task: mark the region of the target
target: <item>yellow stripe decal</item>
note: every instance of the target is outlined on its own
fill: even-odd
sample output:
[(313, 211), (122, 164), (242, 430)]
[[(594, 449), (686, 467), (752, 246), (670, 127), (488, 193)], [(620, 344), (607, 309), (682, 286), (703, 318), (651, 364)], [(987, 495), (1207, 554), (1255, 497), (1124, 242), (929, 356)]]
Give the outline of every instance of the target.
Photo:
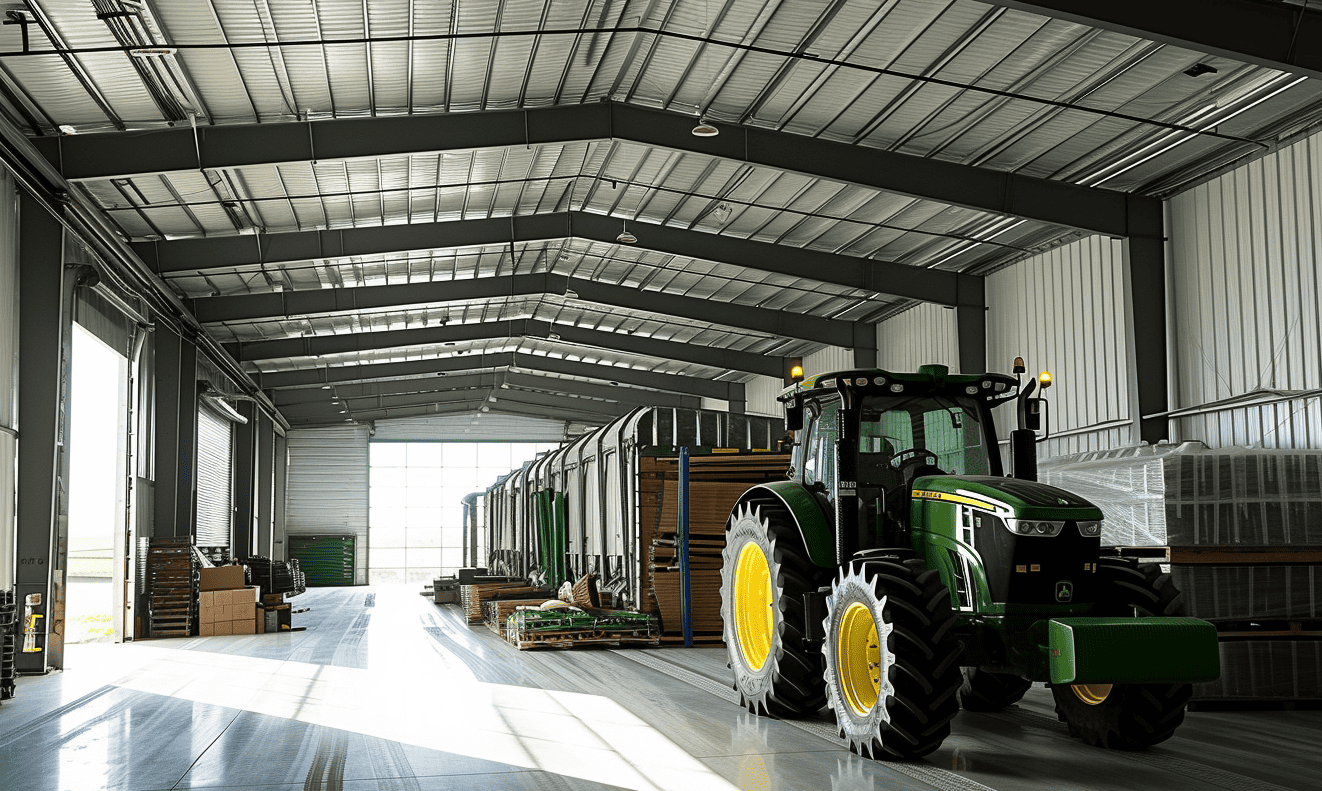
[(946, 493), (930, 491), (916, 490), (912, 494), (913, 497), (918, 498), (927, 499), (957, 503), (972, 506), (990, 512), (995, 513), (994, 507), (988, 503), (964, 496)]

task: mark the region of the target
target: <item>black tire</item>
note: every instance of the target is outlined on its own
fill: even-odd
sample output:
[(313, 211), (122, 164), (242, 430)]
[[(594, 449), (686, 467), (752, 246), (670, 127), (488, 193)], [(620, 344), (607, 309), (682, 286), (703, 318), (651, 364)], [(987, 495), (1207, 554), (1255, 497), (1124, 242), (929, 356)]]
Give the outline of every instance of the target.
[(921, 560), (878, 559), (853, 561), (839, 571), (827, 601), (824, 650), (829, 704), (835, 713), (840, 736), (848, 741), (851, 751), (876, 759), (908, 760), (922, 757), (936, 750), (950, 733), (950, 721), (959, 712), (956, 695), (962, 680), (959, 663), (962, 646), (954, 637), (955, 612), (951, 610), (949, 592), (936, 570), (927, 570)]
[(963, 682), (959, 691), (959, 697), (962, 708), (969, 711), (982, 712), (998, 712), (1022, 699), (1032, 684), (1030, 680), (1015, 675), (989, 672), (975, 667), (964, 667), (963, 672)]
[[(822, 658), (816, 646), (804, 639), (804, 593), (817, 590), (827, 572), (811, 562), (790, 512), (781, 503), (768, 499), (753, 499), (737, 505), (727, 524), (721, 576), (721, 610), (725, 641), (742, 706), (751, 713), (785, 717), (800, 717), (817, 712), (825, 703)], [(753, 563), (757, 562), (756, 552), (765, 561), (770, 583), (771, 615), (761, 626), (746, 627), (742, 634), (754, 633), (749, 645), (742, 644), (738, 613), (750, 613), (751, 602), (736, 600), (736, 579), (738, 564), (747, 547)]]
[[(1188, 684), (1115, 684), (1103, 695), (1097, 694), (1103, 685), (1051, 685), (1059, 719), (1067, 724), (1071, 735), (1092, 745), (1123, 750), (1141, 750), (1168, 739), (1183, 721), (1185, 709), (1193, 688)], [(1163, 574), (1157, 564), (1133, 564), (1103, 559), (1098, 568), (1098, 614), (1114, 616), (1181, 616), (1185, 614), (1182, 595), (1172, 582), (1169, 574)]]

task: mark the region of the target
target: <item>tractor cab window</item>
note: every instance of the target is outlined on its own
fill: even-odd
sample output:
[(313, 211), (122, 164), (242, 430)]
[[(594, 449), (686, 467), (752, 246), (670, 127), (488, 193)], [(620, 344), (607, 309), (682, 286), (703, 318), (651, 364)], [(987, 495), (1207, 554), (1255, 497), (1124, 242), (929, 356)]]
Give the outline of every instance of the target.
[(810, 486), (815, 483), (820, 482), (826, 485), (828, 496), (833, 496), (834, 467), (835, 463), (835, 446), (838, 430), (838, 416), (840, 405), (839, 399), (831, 399), (824, 404), (818, 403), (809, 405), (811, 417), (805, 436), (803, 447), (803, 483)]
[(948, 474), (967, 475), (989, 475), (988, 456), (980, 414), (976, 405), (949, 398), (926, 396), (911, 398), (872, 397), (864, 399), (860, 414), (860, 441), (861, 465), (864, 470), (875, 471), (877, 483), (888, 484), (885, 467), (895, 470), (914, 465), (933, 466)]

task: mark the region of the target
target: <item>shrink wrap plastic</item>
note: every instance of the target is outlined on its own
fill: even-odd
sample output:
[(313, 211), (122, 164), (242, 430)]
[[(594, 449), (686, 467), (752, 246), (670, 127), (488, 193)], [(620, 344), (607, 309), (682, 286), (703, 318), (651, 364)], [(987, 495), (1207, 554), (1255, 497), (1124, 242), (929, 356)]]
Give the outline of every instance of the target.
[(1322, 698), (1322, 640), (1244, 640), (1220, 642), (1222, 675), (1217, 681), (1194, 685), (1194, 697), (1200, 700), (1270, 699), (1311, 700)]
[(1103, 544), (1117, 546), (1239, 546), (1322, 545), (1322, 451), (1233, 448), (1214, 449), (1192, 442), (1174, 446), (1138, 446), (1045, 459), (1039, 464), (1040, 481), (1077, 493), (1099, 506), (1104, 513)]
[(1322, 618), (1322, 568), (1315, 564), (1285, 565), (1230, 565), (1179, 564), (1171, 566), (1172, 581), (1183, 594), (1187, 615), (1211, 621), (1268, 621), (1312, 620)]

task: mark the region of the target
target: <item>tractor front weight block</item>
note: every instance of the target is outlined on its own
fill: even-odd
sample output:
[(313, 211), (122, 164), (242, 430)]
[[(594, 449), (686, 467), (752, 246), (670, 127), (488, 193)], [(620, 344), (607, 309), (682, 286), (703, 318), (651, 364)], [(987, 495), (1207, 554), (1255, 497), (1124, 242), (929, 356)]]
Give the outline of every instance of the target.
[(1219, 675), (1219, 654), (1216, 628), (1208, 622), (1192, 618), (1167, 617), (1125, 618), (1081, 617), (1049, 620), (1047, 650), (1051, 682), (1055, 684), (1170, 684), (1214, 681)]

